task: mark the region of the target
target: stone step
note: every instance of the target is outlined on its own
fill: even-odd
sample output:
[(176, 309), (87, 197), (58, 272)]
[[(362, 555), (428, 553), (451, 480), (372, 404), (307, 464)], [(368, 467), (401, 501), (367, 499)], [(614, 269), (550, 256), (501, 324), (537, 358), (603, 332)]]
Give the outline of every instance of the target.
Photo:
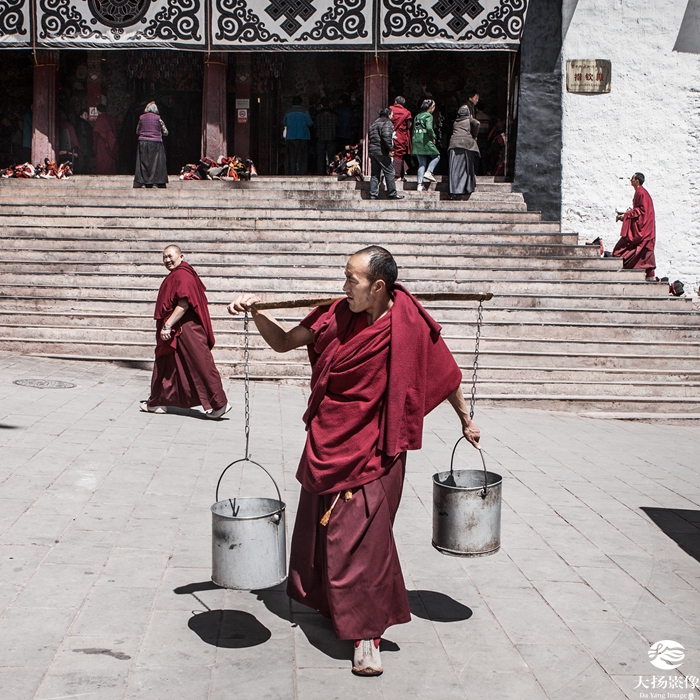
[[(129, 328), (103, 326), (99, 327), (40, 324), (25, 317), (24, 322), (10, 323), (0, 318), (0, 338), (6, 339), (45, 340), (78, 343), (82, 341), (131, 343), (153, 345), (156, 325), (151, 320), (141, 325), (132, 324)], [(571, 354), (607, 354), (620, 350), (620, 340), (611, 340), (604, 337), (574, 338), (529, 337), (524, 335), (491, 335), (486, 327), (481, 338), (480, 347), (483, 352), (551, 352)], [(623, 347), (625, 353), (674, 356), (700, 355), (700, 345), (697, 338), (686, 340), (628, 340)], [(452, 324), (443, 328), (443, 337), (451, 349), (463, 353), (473, 353), (475, 341), (474, 330)], [(233, 319), (214, 322), (218, 346), (242, 349), (244, 345), (244, 335), (239, 322)], [(257, 333), (252, 333), (250, 340), (251, 351), (260, 354), (274, 355)], [(700, 326), (695, 331), (700, 334)]]
[[(515, 272), (537, 269), (545, 271), (556, 270), (569, 273), (582, 270), (586, 274), (604, 274), (632, 279), (645, 275), (644, 270), (622, 270), (622, 261), (618, 258), (574, 258), (526, 257), (502, 260), (500, 256), (474, 258), (456, 253), (431, 254), (426, 250), (425, 254), (394, 254), (401, 274), (407, 267), (449, 267), (467, 270), (511, 271)], [(5, 239), (3, 243), (3, 264), (15, 265), (18, 270), (24, 265), (38, 265), (45, 262), (73, 266), (76, 271), (82, 268), (109, 269), (113, 264), (116, 269), (126, 268), (132, 270), (162, 268), (160, 263), (162, 246), (134, 250), (122, 248), (117, 256), (109, 255), (107, 250), (86, 250), (81, 242), (78, 247), (68, 249), (56, 241), (56, 248), (28, 248), (18, 244), (34, 246), (25, 240)], [(301, 251), (233, 250), (229, 247), (227, 252), (187, 252), (186, 259), (200, 271), (205, 269), (228, 268), (235, 269), (241, 266), (261, 265), (297, 267), (312, 267), (320, 265), (330, 268), (343, 268), (348, 258), (348, 253), (307, 252)]]
[[(338, 181), (336, 177), (310, 176), (301, 176), (289, 177), (259, 176), (247, 181), (214, 180), (206, 181), (184, 181), (171, 174), (167, 189), (137, 189), (138, 193), (167, 196), (174, 191), (190, 191), (198, 193), (210, 191), (242, 191), (254, 189), (280, 189), (285, 190), (322, 189), (331, 191), (344, 190), (369, 189), (369, 181), (359, 182), (353, 179)], [(56, 191), (65, 191), (104, 190), (108, 192), (116, 190), (133, 190), (133, 176), (85, 176), (77, 175), (64, 180), (44, 179), (0, 179), (0, 190), (20, 191), (24, 189), (41, 190), (45, 193)], [(512, 191), (512, 184), (501, 180), (495, 180), (493, 176), (476, 176), (477, 190), (488, 189), (499, 191)], [(441, 188), (447, 185), (447, 180), (440, 176), (435, 176)], [(415, 184), (415, 176), (409, 176), (408, 184)]]
[[(609, 285), (612, 292), (624, 294), (632, 290), (636, 295), (657, 298), (667, 298), (668, 285), (644, 282), (644, 271), (627, 271), (623, 274), (613, 271), (524, 269), (520, 270), (458, 267), (422, 267), (402, 266), (401, 281), (411, 288), (437, 283), (462, 285), (469, 281), (482, 285), (492, 285), (491, 291), (517, 292), (520, 284), (542, 283), (552, 290), (560, 284), (570, 289), (572, 284), (580, 285), (574, 291), (601, 293), (604, 285)], [(142, 266), (113, 264), (101, 265), (76, 265), (59, 262), (53, 264), (0, 262), (0, 269), (5, 283), (40, 285), (50, 284), (150, 288), (158, 288), (165, 276), (163, 265)], [(223, 290), (257, 286), (260, 280), (274, 279), (276, 288), (284, 289), (287, 280), (290, 292), (299, 287), (337, 290), (342, 280), (343, 267), (308, 267), (250, 264), (241, 266), (198, 266), (197, 270), (208, 288)]]
[[(617, 344), (623, 341), (630, 346), (642, 346), (652, 343), (694, 343), (700, 346), (700, 319), (693, 313), (688, 314), (688, 318), (697, 318), (694, 325), (662, 324), (664, 313), (650, 313), (646, 323), (638, 320), (634, 323), (622, 324), (558, 322), (545, 323), (541, 321), (492, 321), (493, 312), (488, 312), (484, 321), (482, 334), (485, 339), (521, 338), (527, 340), (540, 340), (544, 342), (583, 340), (593, 342)], [(151, 313), (137, 314), (98, 312), (11, 310), (4, 308), (0, 310), (0, 325), (9, 328), (45, 327), (53, 331), (72, 330), (128, 331), (153, 333), (155, 326)], [(466, 309), (461, 316), (450, 319), (443, 318), (438, 310), (436, 318), (443, 327), (443, 335), (448, 338), (460, 336), (473, 339), (476, 325), (476, 315), (473, 309)], [(240, 317), (235, 318), (226, 313), (217, 315), (212, 307), (212, 322), (216, 333), (242, 334)], [(299, 322), (307, 310), (300, 310), (293, 316), (293, 310), (276, 316), (285, 326), (291, 327)]]
[[(402, 280), (425, 279), (532, 280), (606, 282), (613, 283), (644, 282), (645, 271), (641, 270), (549, 269), (541, 269), (537, 267), (503, 268), (480, 265), (475, 260), (463, 259), (470, 264), (432, 264), (417, 265), (405, 264), (398, 258)], [(118, 276), (122, 278), (141, 277), (163, 279), (164, 265), (153, 263), (123, 262), (119, 259), (108, 262), (66, 261), (52, 260), (50, 265), (40, 261), (17, 261), (6, 255), (0, 262), (0, 273), (8, 275), (7, 280), (30, 276), (37, 284), (60, 275), (75, 275), (87, 281), (91, 278), (106, 278)], [(347, 258), (339, 259), (335, 266), (329, 265), (325, 267), (293, 264), (281, 264), (271, 261), (267, 264), (261, 255), (257, 260), (232, 264), (205, 262), (197, 263), (196, 268), (201, 278), (206, 280), (206, 284), (216, 284), (218, 279), (236, 279), (246, 277), (276, 277), (282, 279), (294, 276), (299, 279), (312, 280), (330, 277), (337, 281), (338, 273)]]
[(125, 229), (179, 229), (195, 240), (199, 239), (200, 232), (237, 230), (306, 231), (334, 232), (336, 241), (341, 232), (356, 235), (360, 232), (384, 229), (388, 232), (459, 231), (481, 230), (494, 231), (560, 232), (559, 222), (542, 222), (537, 214), (531, 212), (477, 211), (442, 212), (434, 216), (422, 216), (417, 212), (395, 208), (391, 210), (350, 208), (337, 217), (332, 217), (317, 209), (295, 210), (241, 208), (221, 209), (205, 209), (169, 208), (152, 213), (149, 209), (125, 208), (94, 208), (93, 212), (84, 208), (68, 208), (52, 207), (43, 212), (41, 207), (17, 207), (18, 211), (10, 212), (7, 207), (0, 210), (0, 226), (7, 227), (50, 229), (49, 234), (65, 228), (94, 230)]
[[(518, 260), (532, 257), (564, 260), (577, 259), (595, 260), (598, 266), (601, 260), (590, 247), (556, 243), (522, 243), (474, 242), (475, 235), (462, 236), (451, 234), (444, 234), (444, 241), (439, 241), (439, 234), (424, 234), (425, 243), (384, 240), (381, 235), (367, 234), (367, 239), (345, 244), (337, 244), (330, 240), (322, 244), (315, 242), (292, 242), (266, 243), (264, 248), (273, 254), (276, 249), (287, 251), (290, 247), (302, 252), (321, 253), (324, 247), (335, 254), (340, 249), (346, 249), (347, 257), (364, 245), (383, 244), (397, 254), (407, 252), (418, 254), (422, 245), (431, 255), (441, 255), (461, 251), (466, 257)], [(218, 240), (202, 243), (175, 238), (162, 238), (143, 252), (151, 258), (159, 259), (165, 245), (176, 240), (188, 257), (192, 249), (205, 249), (208, 255), (224, 254), (232, 250), (259, 251), (261, 244), (255, 241), (255, 235), (251, 233), (250, 240), (237, 242), (233, 244)], [(98, 237), (99, 233), (94, 231), (92, 237), (86, 229), (84, 238), (77, 243), (83, 248), (91, 244), (96, 251), (113, 252), (143, 250), (146, 244), (137, 231), (129, 232), (130, 237), (105, 239)], [(75, 239), (54, 238), (34, 239), (30, 243), (34, 250), (51, 250), (72, 245)], [(27, 243), (18, 238), (3, 239), (0, 235), (3, 248), (22, 250)], [(459, 238), (466, 239), (463, 244), (458, 243)]]
[[(467, 233), (460, 231), (377, 231), (363, 231), (354, 239), (341, 244), (335, 242), (328, 230), (309, 229), (295, 231), (236, 228), (224, 231), (210, 229), (184, 235), (175, 233), (172, 238), (164, 238), (163, 234), (131, 228), (92, 229), (88, 228), (59, 228), (21, 231), (7, 228), (0, 234), (4, 247), (19, 249), (67, 248), (77, 246), (95, 250), (102, 244), (106, 245), (118, 243), (128, 250), (148, 250), (152, 262), (160, 261), (164, 245), (174, 239), (187, 255), (192, 251), (235, 254), (239, 252), (258, 255), (289, 251), (317, 255), (330, 250), (345, 259), (359, 248), (372, 243), (388, 245), (398, 254), (404, 250), (420, 252), (422, 246), (428, 251), (453, 253), (466, 250), (467, 256), (472, 250), (471, 246), (488, 243), (498, 246), (497, 250), (507, 253), (506, 247), (510, 245), (567, 245), (563, 253), (601, 259), (589, 246), (578, 246), (575, 235), (552, 231), (522, 231), (516, 228), (511, 231), (495, 231), (491, 228), (475, 224)], [(474, 248), (479, 254), (483, 248)]]
[(381, 197), (377, 200), (355, 197), (326, 199), (309, 197), (293, 199), (263, 196), (259, 198), (239, 197), (232, 201), (200, 202), (194, 199), (185, 203), (160, 202), (158, 207), (147, 201), (113, 200), (88, 202), (84, 201), (75, 204), (61, 203), (24, 204), (4, 203), (0, 208), (2, 216), (21, 215), (24, 210), (28, 216), (96, 216), (107, 217), (130, 216), (145, 216), (144, 212), (151, 210), (163, 217), (173, 216), (173, 212), (180, 212), (180, 216), (195, 218), (214, 217), (218, 219), (256, 215), (260, 218), (288, 215), (303, 219), (305, 214), (321, 214), (329, 220), (342, 219), (353, 213), (357, 218), (392, 218), (386, 214), (425, 214), (433, 218), (458, 218), (476, 213), (489, 214), (520, 215), (535, 221), (542, 219), (539, 212), (528, 212), (525, 203), (514, 198), (499, 200), (487, 198), (470, 200), (464, 202), (409, 196), (396, 200)]
[[(526, 295), (538, 297), (543, 296), (542, 305), (556, 296), (569, 299), (586, 298), (604, 299), (607, 306), (624, 300), (644, 302), (669, 302), (667, 285), (652, 284), (642, 281), (612, 281), (545, 279), (496, 279), (484, 275), (454, 279), (454, 276), (442, 279), (435, 275), (415, 279), (407, 275), (404, 281), (411, 291), (430, 293), (491, 292), (498, 297)], [(0, 296), (29, 295), (45, 298), (65, 293), (69, 290), (79, 289), (81, 295), (133, 300), (154, 300), (163, 277), (159, 274), (147, 275), (117, 275), (80, 273), (66, 274), (23, 274), (4, 273), (0, 285)], [(243, 291), (253, 291), (263, 295), (274, 295), (279, 298), (307, 296), (314, 297), (342, 294), (339, 274), (326, 278), (304, 278), (291, 275), (272, 277), (250, 273), (244, 276), (218, 277), (203, 277), (210, 302), (230, 301), (233, 296)]]
[[(684, 299), (653, 299), (570, 296), (523, 295), (496, 296), (485, 308), (484, 317), (491, 321), (538, 321), (545, 324), (555, 322), (577, 322), (632, 323), (636, 320), (644, 320), (651, 313), (664, 324), (697, 325), (698, 318), (697, 311)], [(0, 298), (6, 310), (72, 310), (76, 312), (95, 311), (114, 312), (116, 308), (125, 313), (151, 314), (156, 293), (148, 290), (121, 297), (110, 294), (110, 290), (101, 290), (101, 295), (96, 294), (94, 289), (77, 289), (73, 288), (50, 291), (36, 288), (27, 289), (21, 287), (13, 289), (12, 295), (0, 291)], [(439, 312), (430, 311), (439, 318), (460, 320), (476, 313), (474, 306), (467, 303), (460, 308), (445, 308)], [(214, 295), (210, 294), (210, 307), (214, 312), (224, 313), (226, 305), (236, 296), (231, 291)], [(294, 297), (290, 294), (265, 295), (269, 299)], [(304, 297), (319, 293), (305, 292)]]
[[(493, 350), (485, 346), (480, 355), (480, 361), (486, 365), (496, 363), (504, 367), (513, 367), (526, 372), (528, 367), (539, 367), (544, 364), (560, 370), (581, 367), (630, 369), (662, 369), (669, 365), (668, 355), (612, 351), (604, 353), (592, 352), (560, 352), (555, 349), (531, 350)], [(75, 350), (88, 351), (91, 356), (111, 358), (118, 347), (126, 355), (141, 358), (152, 358), (154, 341), (82, 340), (74, 342), (57, 338), (28, 338), (23, 335), (0, 337), (0, 350), (22, 353), (31, 353), (35, 347), (41, 352), (64, 354)], [(213, 351), (216, 362), (242, 363), (244, 359), (243, 347), (218, 342)], [(676, 373), (697, 368), (700, 363), (700, 351), (693, 354), (684, 355), (676, 354), (673, 358), (673, 368)], [(299, 350), (287, 354), (279, 362), (280, 366), (294, 367), (305, 376), (310, 372), (304, 363), (305, 351)], [(270, 349), (250, 348), (251, 369), (262, 363), (272, 363), (276, 356)], [(473, 349), (468, 351), (453, 347), (452, 352), (459, 365), (469, 369), (473, 360)]]
[[(105, 191), (98, 194), (70, 191), (58, 191), (42, 193), (41, 206), (151, 206), (157, 209), (170, 206), (203, 208), (208, 207), (234, 206), (238, 203), (258, 203), (258, 207), (267, 201), (285, 202), (289, 205), (296, 201), (300, 203), (310, 200), (322, 203), (321, 208), (329, 207), (328, 202), (354, 202), (367, 201), (369, 196), (368, 190), (339, 189), (335, 190), (317, 189), (284, 190), (275, 188), (263, 189), (258, 188), (223, 191), (193, 191), (181, 190), (165, 193), (154, 190), (143, 190)], [(412, 206), (417, 202), (449, 203), (461, 209), (468, 209), (477, 202), (525, 204), (523, 194), (500, 190), (477, 190), (465, 199), (445, 199), (443, 190), (416, 191), (416, 183), (398, 188), (410, 193), (404, 206)], [(36, 204), (36, 193), (30, 190), (16, 191), (0, 188), (0, 207)]]

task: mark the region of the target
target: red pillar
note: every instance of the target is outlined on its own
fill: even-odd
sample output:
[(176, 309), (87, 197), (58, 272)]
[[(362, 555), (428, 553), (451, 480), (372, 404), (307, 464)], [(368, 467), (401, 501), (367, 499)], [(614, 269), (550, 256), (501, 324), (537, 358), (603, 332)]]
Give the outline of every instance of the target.
[(363, 168), (365, 176), (370, 174), (370, 163), (368, 153), (367, 135), (369, 127), (378, 117), (379, 109), (389, 106), (388, 85), (388, 53), (366, 53), (364, 65), (364, 94), (363, 147)]
[(235, 85), (236, 117), (234, 131), (234, 144), (233, 148), (234, 154), (244, 159), (250, 157), (251, 151), (251, 135), (250, 122), (251, 108), (251, 78), (252, 62), (250, 53), (236, 53), (236, 78)]
[(49, 51), (37, 51), (34, 69), (33, 92), (33, 110), (32, 124), (33, 128), (31, 158), (32, 164), (43, 163), (44, 159), (55, 160), (58, 148), (57, 95), (58, 53)]
[(205, 57), (202, 105), (202, 140), (201, 151), (202, 155), (215, 159), (222, 155), (228, 155), (227, 150), (227, 55), (222, 53), (214, 53)]

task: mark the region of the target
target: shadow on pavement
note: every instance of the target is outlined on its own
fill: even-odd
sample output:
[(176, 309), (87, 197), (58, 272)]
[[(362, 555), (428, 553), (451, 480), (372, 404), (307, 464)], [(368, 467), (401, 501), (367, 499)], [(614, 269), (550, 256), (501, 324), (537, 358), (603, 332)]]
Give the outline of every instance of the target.
[(225, 648), (247, 648), (262, 644), (269, 640), (271, 636), (270, 630), (257, 620), (255, 616), (247, 612), (236, 610), (211, 609), (198, 597), (197, 593), (222, 588), (211, 581), (204, 581), (185, 585), (174, 589), (174, 593), (178, 595), (192, 595), (202, 606), (206, 608), (206, 612), (195, 612), (188, 622), (188, 627), (199, 636), (201, 640), (210, 645)]
[(669, 509), (665, 508), (644, 507), (640, 508), (667, 536), (673, 540), (688, 554), (700, 562), (700, 510)]
[[(286, 594), (286, 581), (269, 589), (250, 591), (268, 610), (278, 617), (300, 628), (311, 645), (330, 658), (338, 660), (346, 660), (352, 657), (352, 641), (336, 639), (331, 621), (309, 608), (301, 612), (293, 612), (290, 600)], [(250, 613), (236, 610), (209, 610), (195, 614), (188, 620), (188, 626), (206, 643), (219, 647), (232, 648), (246, 648), (265, 643), (271, 636), (271, 632)], [(407, 591), (411, 613), (417, 617), (440, 622), (454, 622), (468, 620), (473, 614), (471, 609), (447, 595), (436, 591), (422, 590)], [(204, 581), (189, 584), (173, 589), (177, 595), (192, 595), (202, 606), (207, 607), (196, 593), (221, 588), (211, 581)], [(387, 652), (400, 651), (399, 645), (383, 637), (380, 649)]]
[(440, 592), (425, 590), (408, 591), (409, 603), (412, 614), (423, 619), (442, 622), (454, 622), (468, 620), (473, 614), (471, 609), (447, 595)]
[(0, 423), (0, 429), (6, 429), (10, 430), (13, 429), (17, 429), (20, 427), (18, 426), (10, 425), (8, 424)]
[(193, 615), (188, 622), (188, 627), (198, 635), (205, 643), (222, 648), (246, 648), (256, 646), (267, 642), (271, 637), (271, 631), (257, 620), (255, 616), (247, 612), (236, 610), (210, 610)]

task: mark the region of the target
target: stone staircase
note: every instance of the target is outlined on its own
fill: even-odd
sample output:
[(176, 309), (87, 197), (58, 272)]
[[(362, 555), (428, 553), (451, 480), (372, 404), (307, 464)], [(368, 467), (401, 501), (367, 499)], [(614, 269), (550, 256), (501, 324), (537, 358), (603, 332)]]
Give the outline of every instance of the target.
[[(470, 200), (448, 200), (443, 183), (425, 193), (415, 192), (416, 183), (406, 183), (404, 201), (369, 201), (367, 183), (338, 182), (331, 178), (260, 178), (243, 183), (173, 181), (166, 190), (133, 190), (130, 177), (76, 177), (66, 181), (0, 180), (0, 214), (3, 254), (0, 260), (0, 351), (87, 360), (151, 363), (155, 328), (151, 315), (157, 289), (165, 273), (160, 257), (164, 245), (178, 243), (206, 283), (218, 343), (213, 353), (224, 376), (241, 377), (243, 353), (242, 322), (227, 315), (225, 306), (239, 291), (253, 291), (268, 299), (340, 294), (347, 255), (366, 244), (379, 243), (393, 252), (400, 266), (400, 279), (413, 291), (493, 291), (494, 299), (485, 304), (478, 393), (483, 404), (636, 414), (700, 414), (700, 316), (690, 300), (669, 298), (665, 285), (646, 283), (643, 271), (622, 271), (619, 259), (599, 259), (597, 248), (579, 245), (577, 234), (561, 232), (559, 223), (543, 222), (507, 184), (482, 177)], [(443, 326), (443, 333), (468, 378), (473, 360), (477, 303), (434, 302), (426, 305)], [(305, 350), (277, 356), (252, 334), (251, 375), (257, 379), (297, 381), (310, 375)], [(279, 319), (294, 324), (307, 310), (279, 313)]]

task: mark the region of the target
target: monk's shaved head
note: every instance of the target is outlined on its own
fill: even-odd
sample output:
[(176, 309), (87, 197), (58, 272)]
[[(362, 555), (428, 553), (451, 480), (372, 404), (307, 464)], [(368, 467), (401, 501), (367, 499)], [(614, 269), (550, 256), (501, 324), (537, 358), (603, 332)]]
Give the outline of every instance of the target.
[(356, 252), (352, 257), (362, 257), (366, 261), (367, 271), (367, 275), (371, 282), (381, 279), (385, 284), (388, 292), (392, 292), (398, 276), (398, 267), (393, 257), (389, 251), (380, 246), (373, 245), (362, 249)]
[(180, 247), (174, 244), (171, 244), (164, 249), (163, 254), (163, 262), (167, 270), (171, 271), (180, 265), (183, 260), (183, 255)]

